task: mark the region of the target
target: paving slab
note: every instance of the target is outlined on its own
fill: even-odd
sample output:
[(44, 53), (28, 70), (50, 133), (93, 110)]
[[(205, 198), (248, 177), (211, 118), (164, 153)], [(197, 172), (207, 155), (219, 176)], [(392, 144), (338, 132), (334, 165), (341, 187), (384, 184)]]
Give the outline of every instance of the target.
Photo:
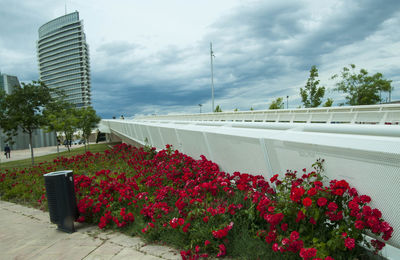
[(170, 260), (181, 259), (178, 251), (166, 246), (147, 244), (138, 237), (132, 237), (115, 231), (101, 230), (96, 226), (79, 223), (75, 223), (76, 232), (70, 234), (57, 230), (57, 225), (50, 223), (49, 214), (50, 213), (12, 203), (0, 200), (0, 259), (4, 260), (13, 259), (34, 259), (53, 260), (58, 259), (79, 260), (83, 259), (88, 260), (128, 259), (153, 260), (167, 259)]

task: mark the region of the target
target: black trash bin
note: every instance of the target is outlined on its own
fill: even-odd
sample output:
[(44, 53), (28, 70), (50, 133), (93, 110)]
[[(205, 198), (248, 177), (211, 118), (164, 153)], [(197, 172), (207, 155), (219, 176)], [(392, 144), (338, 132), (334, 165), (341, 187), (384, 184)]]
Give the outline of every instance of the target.
[(77, 207), (76, 200), (74, 185), (73, 174), (72, 170), (68, 170), (64, 171), (58, 171), (44, 174), (45, 183), (50, 219), (52, 223), (57, 224), (59, 230), (70, 233), (75, 232), (74, 222), (78, 217), (79, 215)]

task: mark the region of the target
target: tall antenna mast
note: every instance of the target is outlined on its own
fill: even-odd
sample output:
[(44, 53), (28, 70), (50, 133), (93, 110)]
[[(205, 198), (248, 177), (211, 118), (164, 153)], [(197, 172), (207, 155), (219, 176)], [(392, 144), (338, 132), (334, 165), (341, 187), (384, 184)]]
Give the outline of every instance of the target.
[(213, 74), (213, 57), (215, 57), (213, 53), (212, 47), (212, 43), (210, 41), (210, 50), (211, 66), (211, 80), (212, 96), (212, 112), (214, 112), (214, 91)]
[(65, 0), (65, 16), (67, 13), (67, 0)]

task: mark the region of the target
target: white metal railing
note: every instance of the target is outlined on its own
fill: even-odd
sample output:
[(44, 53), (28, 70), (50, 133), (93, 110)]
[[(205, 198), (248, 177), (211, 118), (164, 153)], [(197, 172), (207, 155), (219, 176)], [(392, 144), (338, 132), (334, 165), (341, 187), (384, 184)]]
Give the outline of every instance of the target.
[(242, 111), (234, 112), (207, 113), (199, 114), (163, 115), (157, 115), (136, 117), (135, 119), (143, 120), (194, 121), (220, 121), (243, 122), (258, 122), (303, 123), (325, 123), (332, 124), (336, 123), (357, 124), (400, 124), (400, 104), (382, 104), (380, 105), (350, 106), (322, 108), (310, 108), (267, 110)]

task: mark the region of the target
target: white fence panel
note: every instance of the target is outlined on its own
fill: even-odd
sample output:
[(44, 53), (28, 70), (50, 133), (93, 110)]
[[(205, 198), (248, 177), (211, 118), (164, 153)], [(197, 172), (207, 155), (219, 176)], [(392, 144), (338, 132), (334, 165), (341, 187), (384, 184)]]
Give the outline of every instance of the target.
[[(147, 142), (159, 149), (163, 149), (167, 143), (181, 151), (196, 158), (204, 155), (218, 164), (222, 170), (232, 173), (236, 171), (260, 175), (269, 178), (275, 173), (284, 174), (288, 169), (301, 171), (302, 168), (308, 168), (319, 158), (325, 159), (325, 173), (329, 179), (345, 179), (362, 194), (368, 194), (373, 198), (372, 206), (381, 209), (384, 217), (394, 227), (395, 231), (389, 244), (398, 249), (400, 245), (400, 193), (399, 185), (400, 181), (400, 126), (371, 125), (311, 124), (287, 123), (249, 123), (227, 122), (147, 122), (135, 120), (103, 120), (102, 124), (109, 126), (112, 132), (126, 137), (143, 144)], [(348, 120), (355, 117), (339, 117), (336, 113), (332, 120)], [(398, 251), (386, 253), (392, 256), (398, 254)]]

